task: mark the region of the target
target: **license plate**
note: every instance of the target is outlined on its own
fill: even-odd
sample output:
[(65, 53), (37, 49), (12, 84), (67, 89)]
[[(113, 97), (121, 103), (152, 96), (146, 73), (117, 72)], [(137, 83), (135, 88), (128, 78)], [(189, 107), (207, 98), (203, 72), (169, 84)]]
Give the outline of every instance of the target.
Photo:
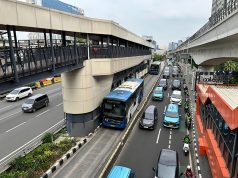
[(110, 127), (115, 127), (115, 125), (110, 125)]
[(169, 127), (173, 127), (173, 124), (170, 124)]
[(143, 126), (145, 127), (143, 128), (149, 128), (147, 127)]

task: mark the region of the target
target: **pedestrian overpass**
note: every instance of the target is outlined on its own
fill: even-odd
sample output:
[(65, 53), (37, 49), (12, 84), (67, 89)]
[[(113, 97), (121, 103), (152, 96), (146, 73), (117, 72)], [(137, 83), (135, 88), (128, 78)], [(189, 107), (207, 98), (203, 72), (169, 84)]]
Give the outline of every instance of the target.
[[(63, 104), (68, 130), (72, 136), (84, 136), (95, 129), (99, 125), (100, 105), (104, 96), (112, 89), (131, 76), (142, 77), (146, 72), (151, 59), (151, 49), (155, 47), (153, 43), (129, 31), (117, 23), (112, 21), (92, 18), (74, 15), (14, 0), (0, 0), (0, 30), (6, 32), (8, 38), (4, 47), (0, 47), (0, 91), (4, 91), (19, 86), (23, 85), (42, 78), (58, 74), (61, 74), (62, 79)], [(16, 39), (19, 31), (32, 32), (37, 32), (42, 34), (43, 38), (34, 40), (21, 41)], [(61, 39), (54, 39), (55, 34), (60, 35)]]

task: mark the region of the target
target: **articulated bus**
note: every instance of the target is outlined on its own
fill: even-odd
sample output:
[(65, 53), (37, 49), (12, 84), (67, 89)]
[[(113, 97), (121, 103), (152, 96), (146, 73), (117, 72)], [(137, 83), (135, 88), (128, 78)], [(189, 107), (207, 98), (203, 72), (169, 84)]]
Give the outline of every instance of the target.
[(154, 75), (158, 75), (160, 71), (160, 69), (161, 63), (157, 61), (154, 62), (150, 65), (149, 74)]
[(144, 81), (143, 79), (139, 79), (133, 78), (134, 79), (129, 79), (118, 87), (112, 91), (103, 99), (102, 110), (103, 111), (102, 116), (102, 126), (107, 127), (111, 127), (123, 129), (126, 127), (136, 109), (140, 103), (143, 97), (143, 89)]

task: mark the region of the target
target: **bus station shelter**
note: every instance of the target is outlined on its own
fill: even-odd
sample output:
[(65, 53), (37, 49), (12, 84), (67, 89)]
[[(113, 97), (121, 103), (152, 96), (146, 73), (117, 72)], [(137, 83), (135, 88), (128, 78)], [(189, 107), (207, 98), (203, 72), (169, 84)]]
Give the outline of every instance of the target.
[(198, 132), (199, 142), (199, 154), (202, 155), (207, 156), (212, 173), (213, 178), (223, 178), (238, 177), (238, 142), (237, 138), (238, 130), (238, 85), (218, 85), (197, 84), (196, 87), (197, 94), (196, 103), (196, 120)]

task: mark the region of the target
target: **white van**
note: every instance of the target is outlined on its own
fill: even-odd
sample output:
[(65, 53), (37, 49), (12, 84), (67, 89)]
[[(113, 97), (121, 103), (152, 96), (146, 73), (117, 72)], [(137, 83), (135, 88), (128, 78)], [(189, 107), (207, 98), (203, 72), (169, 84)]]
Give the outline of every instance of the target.
[(32, 91), (31, 87), (19, 87), (21, 88), (17, 88), (15, 89), (6, 96), (6, 101), (17, 101), (22, 98), (31, 96), (33, 92)]

